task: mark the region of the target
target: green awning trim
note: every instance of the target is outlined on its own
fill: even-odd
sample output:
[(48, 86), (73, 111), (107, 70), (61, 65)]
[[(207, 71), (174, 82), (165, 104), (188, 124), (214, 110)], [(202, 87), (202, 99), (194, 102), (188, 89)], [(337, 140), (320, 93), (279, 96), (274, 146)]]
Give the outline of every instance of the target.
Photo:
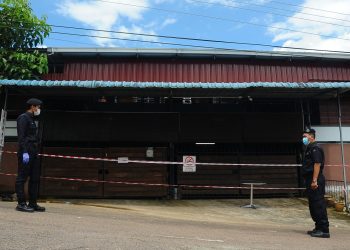
[(63, 81), (41, 80), (0, 80), (0, 85), (7, 86), (30, 87), (66, 87), (89, 88), (154, 88), (177, 89), (234, 89), (257, 88), (275, 88), (298, 89), (350, 89), (350, 82), (310, 82), (306, 83), (290, 82), (246, 82), (242, 83), (232, 82), (227, 83), (199, 82), (137, 82), (115, 81)]

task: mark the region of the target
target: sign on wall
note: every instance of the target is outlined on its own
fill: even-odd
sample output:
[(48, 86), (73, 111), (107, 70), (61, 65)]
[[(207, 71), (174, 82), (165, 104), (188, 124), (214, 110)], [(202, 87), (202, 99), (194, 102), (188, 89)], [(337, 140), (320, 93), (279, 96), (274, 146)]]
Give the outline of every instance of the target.
[(183, 172), (196, 172), (196, 156), (183, 156)]

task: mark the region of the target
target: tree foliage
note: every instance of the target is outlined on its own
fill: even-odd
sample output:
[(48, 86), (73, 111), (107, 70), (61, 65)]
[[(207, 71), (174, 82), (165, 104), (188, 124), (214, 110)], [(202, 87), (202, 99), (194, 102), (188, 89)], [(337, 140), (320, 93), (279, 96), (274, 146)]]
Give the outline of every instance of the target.
[(42, 53), (39, 47), (44, 43), (44, 38), (48, 36), (52, 28), (46, 23), (46, 17), (39, 18), (35, 16), (31, 8), (28, 0), (0, 0), (0, 78), (5, 79), (30, 79), (37, 78), (42, 74), (48, 72), (48, 62), (46, 53)]

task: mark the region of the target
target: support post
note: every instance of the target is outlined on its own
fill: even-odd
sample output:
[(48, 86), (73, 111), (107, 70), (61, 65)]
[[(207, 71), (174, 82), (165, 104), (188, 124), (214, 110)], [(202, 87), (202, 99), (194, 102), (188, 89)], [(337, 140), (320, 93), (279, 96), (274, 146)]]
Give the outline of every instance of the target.
[(6, 87), (4, 87), (5, 91), (5, 96), (4, 107), (1, 111), (0, 126), (0, 168), (1, 170), (1, 165), (3, 152), (5, 136), (6, 119), (7, 117), (7, 103), (8, 91)]
[[(176, 187), (177, 181), (177, 166), (175, 165), (170, 164), (168, 165), (168, 169), (169, 177), (168, 182), (170, 186), (169, 187), (169, 195), (170, 199), (178, 199), (178, 188)], [(168, 146), (169, 152), (169, 161), (170, 161), (174, 162), (176, 159), (175, 150), (175, 146), (174, 142), (170, 142)], [(173, 101), (172, 94), (170, 91), (168, 98), (169, 103), (168, 104), (168, 112), (172, 112), (173, 110)]]
[(304, 111), (303, 102), (301, 99), (300, 101), (301, 114), (302, 120), (302, 128), (304, 131), (305, 127), (305, 115)]
[[(175, 187), (176, 183), (176, 165), (170, 165), (168, 166), (169, 172), (169, 183), (170, 185), (169, 190), (170, 198), (175, 199), (177, 199), (177, 187)], [(169, 143), (169, 160), (171, 161), (175, 161), (174, 147), (174, 143)]]
[(310, 100), (308, 100), (307, 103), (307, 118), (306, 127), (311, 128), (312, 124), (311, 123), (311, 111), (310, 104)]
[[(303, 100), (300, 100), (300, 109), (302, 121), (302, 130), (301, 132), (305, 130), (306, 126), (305, 125), (305, 118), (304, 105)], [(297, 167), (298, 179), (298, 187), (300, 188), (304, 186), (304, 182), (301, 173), (301, 167)], [(299, 146), (297, 150), (297, 154), (296, 159), (298, 164), (301, 164), (303, 156), (302, 155), (303, 153), (300, 146)], [(303, 193), (301, 190), (297, 192), (299, 192), (299, 196), (302, 197)]]
[(342, 133), (342, 115), (341, 108), (340, 95), (339, 90), (337, 94), (338, 110), (338, 120), (340, 137), (341, 151), (342, 163), (343, 173), (344, 191), (344, 198), (346, 210), (349, 212), (350, 208), (349, 207), (348, 190), (347, 177), (345, 160), (344, 151), (344, 145)]

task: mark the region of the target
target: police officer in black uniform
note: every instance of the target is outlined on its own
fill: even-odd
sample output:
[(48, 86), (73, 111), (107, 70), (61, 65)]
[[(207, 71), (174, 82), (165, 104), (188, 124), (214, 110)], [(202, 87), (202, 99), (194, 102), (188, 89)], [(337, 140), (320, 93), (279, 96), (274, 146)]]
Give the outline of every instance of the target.
[(303, 144), (305, 145), (305, 149), (303, 157), (302, 168), (302, 174), (304, 178), (306, 187), (306, 194), (308, 198), (309, 203), (309, 207), (310, 213), (312, 218), (315, 223), (315, 228), (307, 233), (313, 237), (328, 238), (330, 237), (329, 229), (329, 225), (326, 207), (326, 203), (324, 198), (325, 192), (325, 178), (323, 174), (324, 164), (325, 159), (323, 150), (317, 143), (315, 139), (315, 135), (316, 133), (314, 129), (306, 129), (303, 134)]
[[(27, 101), (27, 111), (19, 116), (17, 119), (18, 146), (18, 173), (15, 186), (17, 195), (18, 203), (16, 210), (26, 212), (32, 212), (37, 211), (44, 212), (45, 208), (38, 205), (37, 202), (38, 192), (40, 177), (40, 168), (38, 154), (38, 140), (37, 127), (33, 117), (40, 115), (40, 108), (42, 104), (41, 100), (34, 98), (32, 98)], [(24, 186), (28, 178), (29, 176), (29, 186), (28, 190), (29, 194), (29, 203), (27, 206), (24, 190)]]

